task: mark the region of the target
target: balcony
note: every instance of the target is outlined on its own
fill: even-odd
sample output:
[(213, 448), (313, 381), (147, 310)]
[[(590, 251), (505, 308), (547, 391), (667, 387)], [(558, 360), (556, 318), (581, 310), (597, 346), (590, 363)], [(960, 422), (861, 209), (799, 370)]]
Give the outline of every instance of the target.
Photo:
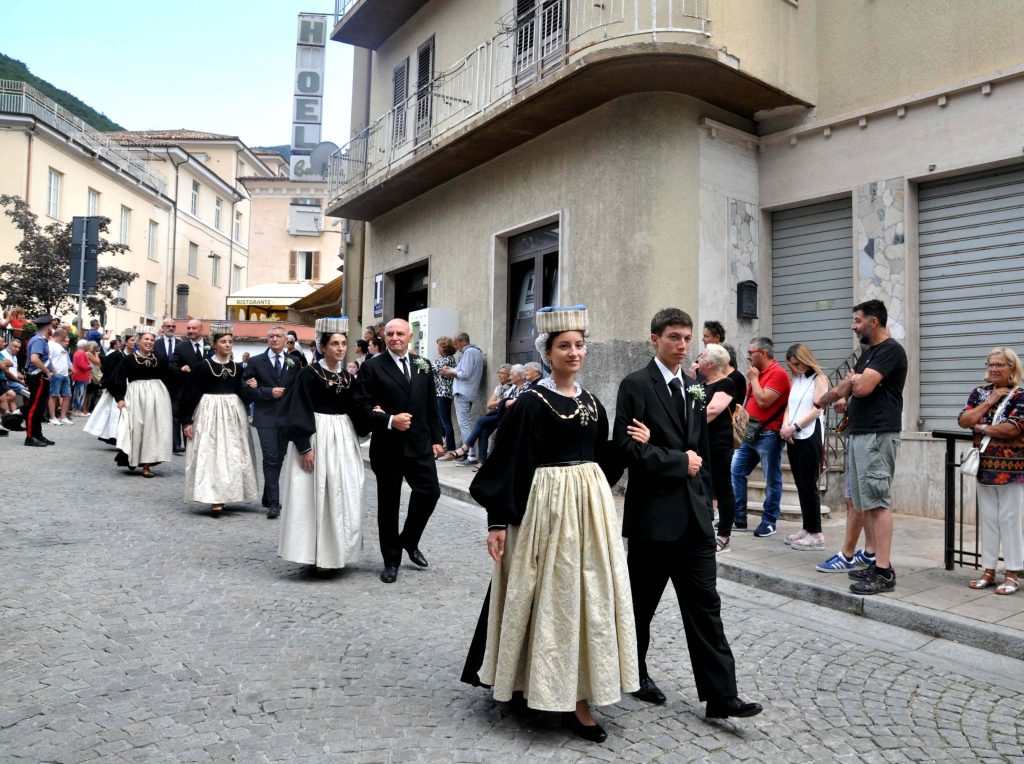
[(331, 35), (332, 40), (374, 50), (424, 6), (430, 0), (335, 0), (335, 25)]
[(402, 104), (382, 115), (331, 157), (328, 181), (328, 214), (354, 219), (369, 220), (608, 101), (632, 93), (658, 91), (683, 93), (752, 119), (755, 111), (806, 103), (739, 70), (736, 60), (710, 44), (709, 0), (545, 0), (536, 11), (517, 17), (511, 14), (499, 20), (499, 32), (441, 73)]
[(96, 130), (23, 81), (0, 80), (0, 112), (17, 113), (30, 115), (82, 144), (98, 157), (104, 159), (126, 174), (142, 182), (161, 193), (165, 192), (166, 182), (164, 178), (148, 169), (147, 165), (133, 157), (104, 133)]

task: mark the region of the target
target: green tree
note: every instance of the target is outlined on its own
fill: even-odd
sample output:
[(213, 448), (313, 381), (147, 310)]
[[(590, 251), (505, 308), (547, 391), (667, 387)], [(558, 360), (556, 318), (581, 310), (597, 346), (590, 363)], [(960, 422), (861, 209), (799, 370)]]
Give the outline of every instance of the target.
[[(30, 316), (44, 313), (59, 315), (77, 311), (78, 295), (69, 293), (69, 283), (72, 252), (72, 224), (55, 222), (43, 227), (23, 199), (16, 196), (0, 195), (0, 206), (24, 236), (16, 248), (20, 261), (0, 266), (0, 289), (3, 293), (5, 305), (22, 305)], [(96, 292), (85, 297), (85, 314), (105, 318), (108, 306), (123, 306), (125, 301), (117, 297), (121, 284), (134, 282), (138, 274), (110, 266), (98, 267)], [(126, 244), (112, 243), (103, 236), (109, 231), (110, 218), (100, 217), (99, 257), (102, 261), (104, 254), (120, 255), (130, 251)]]

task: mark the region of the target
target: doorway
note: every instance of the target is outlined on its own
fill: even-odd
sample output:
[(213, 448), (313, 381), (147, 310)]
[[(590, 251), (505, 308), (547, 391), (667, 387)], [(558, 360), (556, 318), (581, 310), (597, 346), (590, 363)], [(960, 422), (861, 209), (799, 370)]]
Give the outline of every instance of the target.
[(410, 312), (426, 308), (428, 303), (428, 282), (429, 276), (428, 265), (424, 262), (423, 264), (401, 272), (394, 275), (394, 312), (393, 317), (408, 320)]
[(544, 306), (558, 304), (558, 258), (559, 224), (555, 222), (537, 229), (508, 238), (508, 251), (509, 275), (507, 360), (511, 363), (524, 363), (539, 359), (533, 344), (536, 336), (534, 321), (536, 310)]

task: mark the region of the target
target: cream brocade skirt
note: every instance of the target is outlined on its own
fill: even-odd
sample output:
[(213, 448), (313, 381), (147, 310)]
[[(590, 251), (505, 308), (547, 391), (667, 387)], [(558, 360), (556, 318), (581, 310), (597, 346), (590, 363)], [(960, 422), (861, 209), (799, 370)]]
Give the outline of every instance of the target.
[(259, 497), (255, 465), (254, 446), (245, 405), (235, 394), (204, 394), (198, 403), (193, 418), (193, 438), (187, 442), (185, 500), (210, 504), (219, 504), (254, 500)]
[(94, 409), (91, 416), (83, 429), (86, 433), (94, 435), (99, 438), (110, 439), (116, 438), (120, 416), (120, 412), (115, 401), (109, 392), (104, 390), (98, 403)]
[(608, 483), (597, 464), (588, 462), (581, 465), (540, 468), (536, 471), (522, 525), (509, 528), (502, 562), (494, 564), (485, 654), (478, 678), (492, 687), (495, 700), (509, 701), (515, 691), (522, 691), (530, 708), (547, 711), (571, 711), (584, 698), (595, 706), (617, 703), (622, 693), (639, 689), (636, 637), (628, 575), (619, 522)]
[(117, 430), (117, 448), (127, 454), (129, 465), (152, 464), (170, 461), (172, 457), (172, 422), (171, 401), (163, 382), (158, 379), (129, 381), (124, 400), (126, 404), (120, 415)]
[(301, 469), (301, 456), (293, 443), (289, 444), (283, 464), (281, 484), (282, 510), (278, 555), (287, 560), (327, 569), (342, 568), (358, 559), (363, 548), (362, 523), (362, 497), (365, 475), (358, 439), (349, 416), (314, 413), (316, 431), (311, 441), (315, 454), (314, 469), (310, 474)]

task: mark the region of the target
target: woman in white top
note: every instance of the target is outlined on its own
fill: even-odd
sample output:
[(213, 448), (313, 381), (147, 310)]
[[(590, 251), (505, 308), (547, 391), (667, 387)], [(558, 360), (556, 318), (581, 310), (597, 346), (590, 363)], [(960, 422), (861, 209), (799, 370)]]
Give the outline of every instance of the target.
[(810, 348), (802, 343), (796, 343), (787, 350), (786, 361), (791, 373), (791, 388), (783, 425), (780, 430), (780, 436), (787, 444), (787, 453), (798, 492), (803, 526), (800, 531), (787, 537), (785, 541), (791, 548), (801, 550), (820, 550), (824, 545), (820, 513), (820, 497), (818, 486), (824, 443), (824, 429), (823, 410), (815, 407), (812, 402), (828, 390), (828, 380)]

